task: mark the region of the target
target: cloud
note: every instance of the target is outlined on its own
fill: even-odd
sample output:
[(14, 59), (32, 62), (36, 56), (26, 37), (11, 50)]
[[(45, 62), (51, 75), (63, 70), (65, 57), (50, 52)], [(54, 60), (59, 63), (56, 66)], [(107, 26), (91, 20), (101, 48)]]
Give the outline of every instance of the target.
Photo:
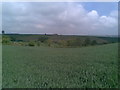
[(100, 22), (105, 26), (108, 27), (112, 27), (117, 26), (117, 20), (115, 18), (108, 16), (109, 17), (105, 16), (101, 16), (100, 18)]
[(94, 35), (108, 35), (117, 34), (118, 30), (117, 19), (117, 11), (111, 11), (111, 13), (107, 16), (100, 16), (96, 10), (87, 11), (80, 3), (61, 3), (63, 2), (55, 3), (32, 3), (25, 2), (23, 3), (17, 3), (11, 2), (13, 3), (3, 3), (3, 10), (2, 15), (3, 13), (3, 20), (2, 18), (3, 24), (3, 28), (6, 32), (27, 33), (48, 33), (67, 34), (74, 34), (81, 35), (85, 34)]
[(93, 10), (87, 14), (88, 16), (89, 17), (93, 19), (98, 19), (99, 15), (98, 15), (97, 11)]
[(118, 11), (116, 10), (112, 11), (111, 10), (110, 16), (113, 17), (118, 17)]

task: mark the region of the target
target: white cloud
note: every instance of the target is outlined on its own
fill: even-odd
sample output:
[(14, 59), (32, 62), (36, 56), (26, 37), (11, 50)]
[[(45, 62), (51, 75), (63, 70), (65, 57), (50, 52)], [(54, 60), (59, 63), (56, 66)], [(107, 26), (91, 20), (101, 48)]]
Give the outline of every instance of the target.
[(41, 29), (45, 27), (44, 25), (40, 24), (36, 25), (35, 26), (35, 27)]
[(99, 15), (98, 15), (97, 11), (93, 10), (90, 12), (88, 12), (87, 16), (90, 18), (94, 19), (98, 19)]
[(3, 29), (7, 31), (8, 32), (28, 33), (49, 33), (68, 34), (83, 34), (98, 35), (117, 34), (117, 11), (111, 11), (111, 13), (107, 16), (100, 16), (96, 10), (93, 10), (89, 12), (81, 5), (83, 4), (73, 3), (32, 3), (5, 3), (3, 9)]
[(110, 14), (111, 17), (116, 17), (117, 19), (118, 15), (118, 11), (116, 9), (114, 12), (113, 10)]
[(107, 16), (109, 17), (105, 16), (101, 16), (100, 19), (101, 24), (102, 24), (108, 27), (117, 27), (117, 19), (116, 19), (113, 17)]

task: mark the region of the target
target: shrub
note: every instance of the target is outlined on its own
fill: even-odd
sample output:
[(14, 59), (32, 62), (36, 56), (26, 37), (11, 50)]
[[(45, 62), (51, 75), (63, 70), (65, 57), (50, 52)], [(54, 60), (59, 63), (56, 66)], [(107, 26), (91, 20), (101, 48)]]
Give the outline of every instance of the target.
[(2, 43), (5, 44), (10, 44), (11, 42), (11, 38), (7, 36), (3, 36), (2, 39)]
[(37, 46), (40, 46), (40, 42), (37, 42)]
[(103, 42), (103, 44), (108, 44), (108, 42)]
[(87, 37), (84, 41), (84, 44), (82, 45), (87, 46), (91, 44), (91, 42), (89, 38), (88, 38)]
[(67, 46), (67, 42), (64, 40), (59, 40), (58, 45), (61, 47), (66, 47)]
[(35, 43), (33, 42), (29, 42), (29, 44), (27, 45), (31, 46), (35, 46)]
[(71, 46), (76, 47), (80, 47), (82, 44), (81, 40), (78, 38), (75, 39), (67, 40), (67, 46), (73, 47)]
[(93, 40), (91, 43), (91, 45), (97, 45), (98, 44), (96, 40)]
[(47, 43), (49, 47), (53, 44), (52, 40), (48, 39), (46, 43)]
[(16, 41), (16, 38), (15, 37), (11, 37), (11, 41)]
[(42, 36), (37, 40), (43, 43), (44, 42), (49, 38), (46, 36)]

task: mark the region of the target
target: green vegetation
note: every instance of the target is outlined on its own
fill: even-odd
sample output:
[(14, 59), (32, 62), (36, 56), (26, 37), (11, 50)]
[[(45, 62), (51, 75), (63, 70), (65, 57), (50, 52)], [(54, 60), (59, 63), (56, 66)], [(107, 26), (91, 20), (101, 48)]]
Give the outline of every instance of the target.
[[(3, 66), (3, 88), (87, 88), (116, 88), (118, 87), (117, 68), (118, 68), (117, 64), (118, 52), (117, 53), (118, 48), (117, 46), (118, 38), (112, 37), (106, 37), (84, 36), (76, 36), (54, 35), (19, 35), (5, 34), (3, 35), (2, 36), (2, 41), (1, 41), (3, 45), (2, 57), (3, 61), (2, 60)], [(110, 44), (110, 43), (114, 43), (115, 44)], [(106, 44), (108, 45), (103, 45)]]
[[(118, 86), (118, 68), (117, 64), (118, 54), (118, 44), (116, 43), (114, 44), (109, 44), (105, 45), (93, 46), (78, 48), (56, 48), (44, 47), (40, 46), (40, 47), (17, 46), (3, 45), (3, 88), (117, 88)], [(52, 38), (49, 42), (50, 45), (51, 43), (53, 39)]]
[(28, 45), (31, 46), (35, 46), (35, 43), (31, 41), (31, 43), (30, 41)]
[(42, 43), (46, 41), (48, 38), (49, 37), (43, 36), (42, 36), (38, 38), (38, 41), (42, 42)]
[(3, 39), (2, 43), (6, 45), (14, 45), (19, 46), (17, 45), (22, 46), (41, 46), (59, 48), (66, 48), (70, 47), (68, 48), (77, 47), (89, 46), (96, 45), (101, 45), (103, 44), (114, 43), (112, 42), (116, 43), (118, 39), (114, 37), (110, 38), (111, 37), (105, 37), (107, 38), (103, 37), (87, 36), (75, 36), (59, 35), (27, 35), (21, 34), (19, 35), (5, 34), (3, 35)]
[(7, 45), (11, 43), (11, 38), (8, 36), (2, 36), (2, 42), (3, 44), (7, 44)]
[(96, 45), (97, 43), (96, 39), (95, 41), (94, 39), (91, 43), (91, 45)]

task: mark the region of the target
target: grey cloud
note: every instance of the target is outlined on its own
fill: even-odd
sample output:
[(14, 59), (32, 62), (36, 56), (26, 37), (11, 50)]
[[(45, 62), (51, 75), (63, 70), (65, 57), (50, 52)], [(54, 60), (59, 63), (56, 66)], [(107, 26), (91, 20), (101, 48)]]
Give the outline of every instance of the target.
[[(11, 33), (9, 32), (26, 33), (48, 33), (67, 34), (84, 34), (97, 35), (102, 34), (100, 35), (113, 34), (117, 34), (117, 17), (112, 10), (110, 16), (99, 16), (97, 12), (98, 11), (92, 10), (94, 11), (89, 12), (86, 10), (84, 8), (81, 4), (73, 3), (33, 3), (27, 2), (25, 3), (3, 3), (3, 10), (2, 15), (3, 13), (3, 20), (2, 18), (3, 24), (3, 28), (6, 32)], [(104, 20), (101, 19), (104, 17)], [(111, 26), (112, 23), (112, 28)]]

